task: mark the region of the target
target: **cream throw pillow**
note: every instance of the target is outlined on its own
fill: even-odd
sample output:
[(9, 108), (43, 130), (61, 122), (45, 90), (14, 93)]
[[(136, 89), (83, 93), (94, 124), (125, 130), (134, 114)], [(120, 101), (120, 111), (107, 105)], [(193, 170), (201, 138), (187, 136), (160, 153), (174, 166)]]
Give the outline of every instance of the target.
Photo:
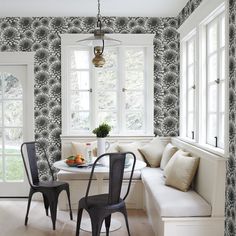
[(133, 152), (135, 155), (137, 160), (139, 160), (144, 161), (144, 160), (141, 154), (138, 150), (138, 148), (141, 146), (136, 142), (128, 144), (119, 144), (118, 147), (118, 151), (121, 152)]
[(161, 169), (164, 169), (167, 164), (168, 163), (170, 159), (173, 155), (178, 149), (178, 148), (174, 146), (170, 143), (168, 144), (167, 144), (163, 152), (161, 161), (160, 166)]
[(175, 159), (168, 175), (167, 176), (165, 183), (166, 185), (171, 186), (178, 189), (182, 191), (188, 191), (190, 185), (196, 173), (199, 163), (199, 158), (195, 157), (180, 155), (178, 155)]
[(178, 150), (171, 158), (164, 169), (163, 175), (166, 177), (167, 177), (169, 173), (176, 158), (180, 155), (185, 156), (189, 156), (190, 154), (189, 152), (185, 152), (182, 150)]
[(138, 149), (142, 154), (148, 163), (151, 167), (159, 167), (160, 165), (161, 160), (163, 151), (165, 147), (165, 146), (161, 141), (159, 137), (156, 137), (149, 143), (142, 147)]
[(93, 142), (88, 142), (84, 143), (78, 142), (72, 142), (72, 154), (75, 156), (79, 154), (82, 154), (85, 158), (86, 156), (86, 143), (90, 143), (91, 144), (92, 156), (95, 156), (94, 153), (95, 155), (94, 151), (97, 145), (97, 142), (95, 141)]

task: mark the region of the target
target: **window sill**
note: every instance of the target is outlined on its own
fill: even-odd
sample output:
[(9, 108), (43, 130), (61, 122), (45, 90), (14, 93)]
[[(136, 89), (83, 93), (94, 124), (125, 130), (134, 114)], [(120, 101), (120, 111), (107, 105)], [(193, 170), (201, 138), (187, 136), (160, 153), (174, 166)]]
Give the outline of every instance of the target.
[(194, 140), (184, 137), (177, 137), (181, 140), (192, 145), (207, 151), (222, 157), (227, 158), (227, 154), (225, 150), (220, 148), (217, 148), (207, 144), (198, 143)]

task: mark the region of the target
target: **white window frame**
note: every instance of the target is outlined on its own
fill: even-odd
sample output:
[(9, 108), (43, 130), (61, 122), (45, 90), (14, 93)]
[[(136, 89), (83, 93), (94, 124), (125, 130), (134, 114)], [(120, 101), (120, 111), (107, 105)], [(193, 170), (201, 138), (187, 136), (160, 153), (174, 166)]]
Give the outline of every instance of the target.
[[(181, 120), (184, 122), (181, 122), (182, 126), (181, 127), (182, 132), (181, 135), (193, 141), (196, 139), (196, 112), (197, 108), (196, 103), (196, 75), (197, 71), (196, 54), (197, 53), (196, 46), (196, 31), (195, 29), (187, 35), (182, 41), (181, 46), (181, 66), (182, 70), (181, 91), (181, 98), (180, 98), (182, 102), (181, 107), (181, 113), (182, 115)], [(194, 91), (194, 104), (193, 111), (190, 113), (193, 113), (193, 136), (189, 137), (188, 134), (188, 121), (189, 115), (188, 104), (189, 98), (188, 100), (189, 95), (188, 76), (189, 68), (191, 65), (194, 69), (194, 88), (192, 88), (192, 91)], [(189, 59), (188, 58), (188, 45), (192, 40), (194, 44), (194, 57), (193, 62), (190, 66), (188, 63)]]
[(197, 66), (196, 78), (200, 78), (196, 82), (196, 131), (195, 140), (192, 140), (186, 137), (186, 132), (183, 130), (186, 128), (185, 121), (186, 117), (184, 113), (184, 104), (183, 100), (185, 99), (183, 91), (184, 75), (184, 71), (182, 67), (180, 67), (180, 72), (181, 76), (180, 83), (180, 136), (179, 138), (191, 144), (202, 148), (212, 152), (221, 156), (228, 157), (228, 135), (229, 131), (228, 124), (229, 116), (228, 85), (229, 81), (228, 74), (228, 56), (225, 57), (225, 107), (224, 136), (224, 149), (214, 147), (206, 143), (206, 111), (201, 110), (206, 107), (206, 54), (206, 24), (219, 15), (223, 12), (225, 12), (225, 36), (225, 55), (228, 55), (228, 26), (227, 28), (228, 20), (228, 13), (227, 11), (228, 1), (220, 0), (204, 0), (200, 5), (181, 26), (178, 30), (180, 34), (180, 50), (181, 52), (180, 57), (181, 65), (183, 64), (183, 56), (182, 54), (184, 46), (184, 40), (191, 32), (195, 31), (197, 36), (196, 40), (197, 44), (197, 53), (196, 51), (197, 58), (196, 62)]
[[(122, 41), (122, 46), (118, 49), (122, 51), (122, 47), (144, 47), (146, 52), (145, 62), (146, 66), (145, 75), (145, 79), (147, 79), (145, 83), (145, 107), (146, 109), (144, 114), (145, 118), (144, 124), (146, 124), (145, 131), (141, 133), (138, 131), (126, 133), (124, 127), (121, 127), (122, 132), (111, 134), (114, 136), (153, 136), (154, 128), (153, 126), (154, 122), (154, 107), (153, 103), (154, 99), (154, 95), (153, 88), (154, 84), (153, 80), (154, 80), (153, 66), (154, 62), (153, 57), (153, 44), (154, 34), (112, 34), (112, 37)], [(68, 98), (69, 87), (68, 85), (69, 77), (67, 69), (69, 65), (68, 56), (68, 48), (77, 46), (78, 45), (77, 41), (85, 38), (91, 36), (91, 34), (62, 34), (61, 37), (62, 63), (62, 127), (62, 137), (73, 136), (94, 136), (91, 131), (97, 126), (96, 122), (92, 114), (91, 118), (91, 129), (86, 132), (71, 132), (70, 129), (70, 105), (69, 107), (70, 102)], [(90, 101), (91, 101), (92, 113), (93, 114), (96, 114), (95, 108), (96, 98), (95, 100), (96, 95), (92, 95)], [(96, 86), (95, 82), (91, 79), (90, 85), (96, 94)], [(123, 71), (118, 69), (118, 77), (124, 77)], [(118, 88), (120, 92), (123, 87), (121, 84), (118, 84), (119, 88)], [(118, 115), (122, 114), (120, 109), (120, 111), (118, 111)], [(91, 69), (91, 73), (94, 73), (94, 69)], [(93, 78), (93, 74), (89, 77)], [(91, 63), (91, 68), (94, 66)], [(125, 125), (123, 121), (121, 124)], [(91, 48), (91, 52), (89, 53), (93, 53)], [(123, 119), (120, 116), (119, 119)]]

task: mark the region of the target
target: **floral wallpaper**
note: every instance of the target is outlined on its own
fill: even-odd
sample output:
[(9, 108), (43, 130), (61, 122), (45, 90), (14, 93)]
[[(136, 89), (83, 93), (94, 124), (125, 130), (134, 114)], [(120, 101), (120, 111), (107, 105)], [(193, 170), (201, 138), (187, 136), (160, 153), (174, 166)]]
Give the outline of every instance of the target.
[(200, 4), (203, 0), (189, 0), (185, 6), (182, 10), (177, 17), (178, 19), (178, 23), (180, 27), (183, 23), (193, 12)]
[[(34, 91), (35, 97), (35, 139), (41, 142), (46, 149), (52, 163), (53, 162), (60, 159), (61, 155), (60, 149), (61, 119), (61, 42), (60, 35), (64, 33), (92, 33), (96, 23), (96, 19), (92, 17), (69, 17), (65, 18), (59, 17), (35, 17), (31, 18), (27, 17), (19, 18), (0, 18), (0, 51), (20, 51), (24, 52), (35, 51), (34, 69), (35, 73), (35, 87)], [(179, 45), (178, 34), (176, 30), (178, 26), (177, 18), (166, 18), (122, 17), (103, 17), (103, 27), (107, 33), (132, 33), (136, 34), (141, 33), (155, 33), (154, 46), (154, 106), (155, 134), (163, 136), (174, 136), (178, 135), (178, 121), (179, 103), (178, 99), (179, 87)], [(41, 179), (47, 179), (47, 166), (44, 160), (39, 157), (39, 167), (41, 175)]]
[(235, 213), (236, 207), (236, 190), (235, 186), (236, 178), (236, 156), (235, 158), (236, 152), (236, 50), (236, 18), (235, 20), (236, 12), (236, 0), (229, 0), (229, 158), (227, 162), (227, 172), (226, 195), (226, 209), (225, 232), (225, 236), (236, 236), (236, 220), (235, 216), (236, 212)]

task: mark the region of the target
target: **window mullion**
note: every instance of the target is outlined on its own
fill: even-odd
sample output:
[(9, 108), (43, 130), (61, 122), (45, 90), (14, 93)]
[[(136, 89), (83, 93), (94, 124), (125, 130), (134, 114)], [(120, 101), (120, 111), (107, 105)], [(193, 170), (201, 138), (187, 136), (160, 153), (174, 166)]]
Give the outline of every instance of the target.
[(89, 63), (90, 69), (90, 78), (89, 85), (92, 90), (92, 92), (90, 92), (90, 131), (91, 131), (95, 128), (97, 124), (96, 123), (96, 119), (98, 112), (97, 95), (97, 84), (96, 71), (96, 67), (95, 69), (92, 63), (93, 53), (93, 49), (90, 49), (90, 60), (89, 58), (90, 64)]

